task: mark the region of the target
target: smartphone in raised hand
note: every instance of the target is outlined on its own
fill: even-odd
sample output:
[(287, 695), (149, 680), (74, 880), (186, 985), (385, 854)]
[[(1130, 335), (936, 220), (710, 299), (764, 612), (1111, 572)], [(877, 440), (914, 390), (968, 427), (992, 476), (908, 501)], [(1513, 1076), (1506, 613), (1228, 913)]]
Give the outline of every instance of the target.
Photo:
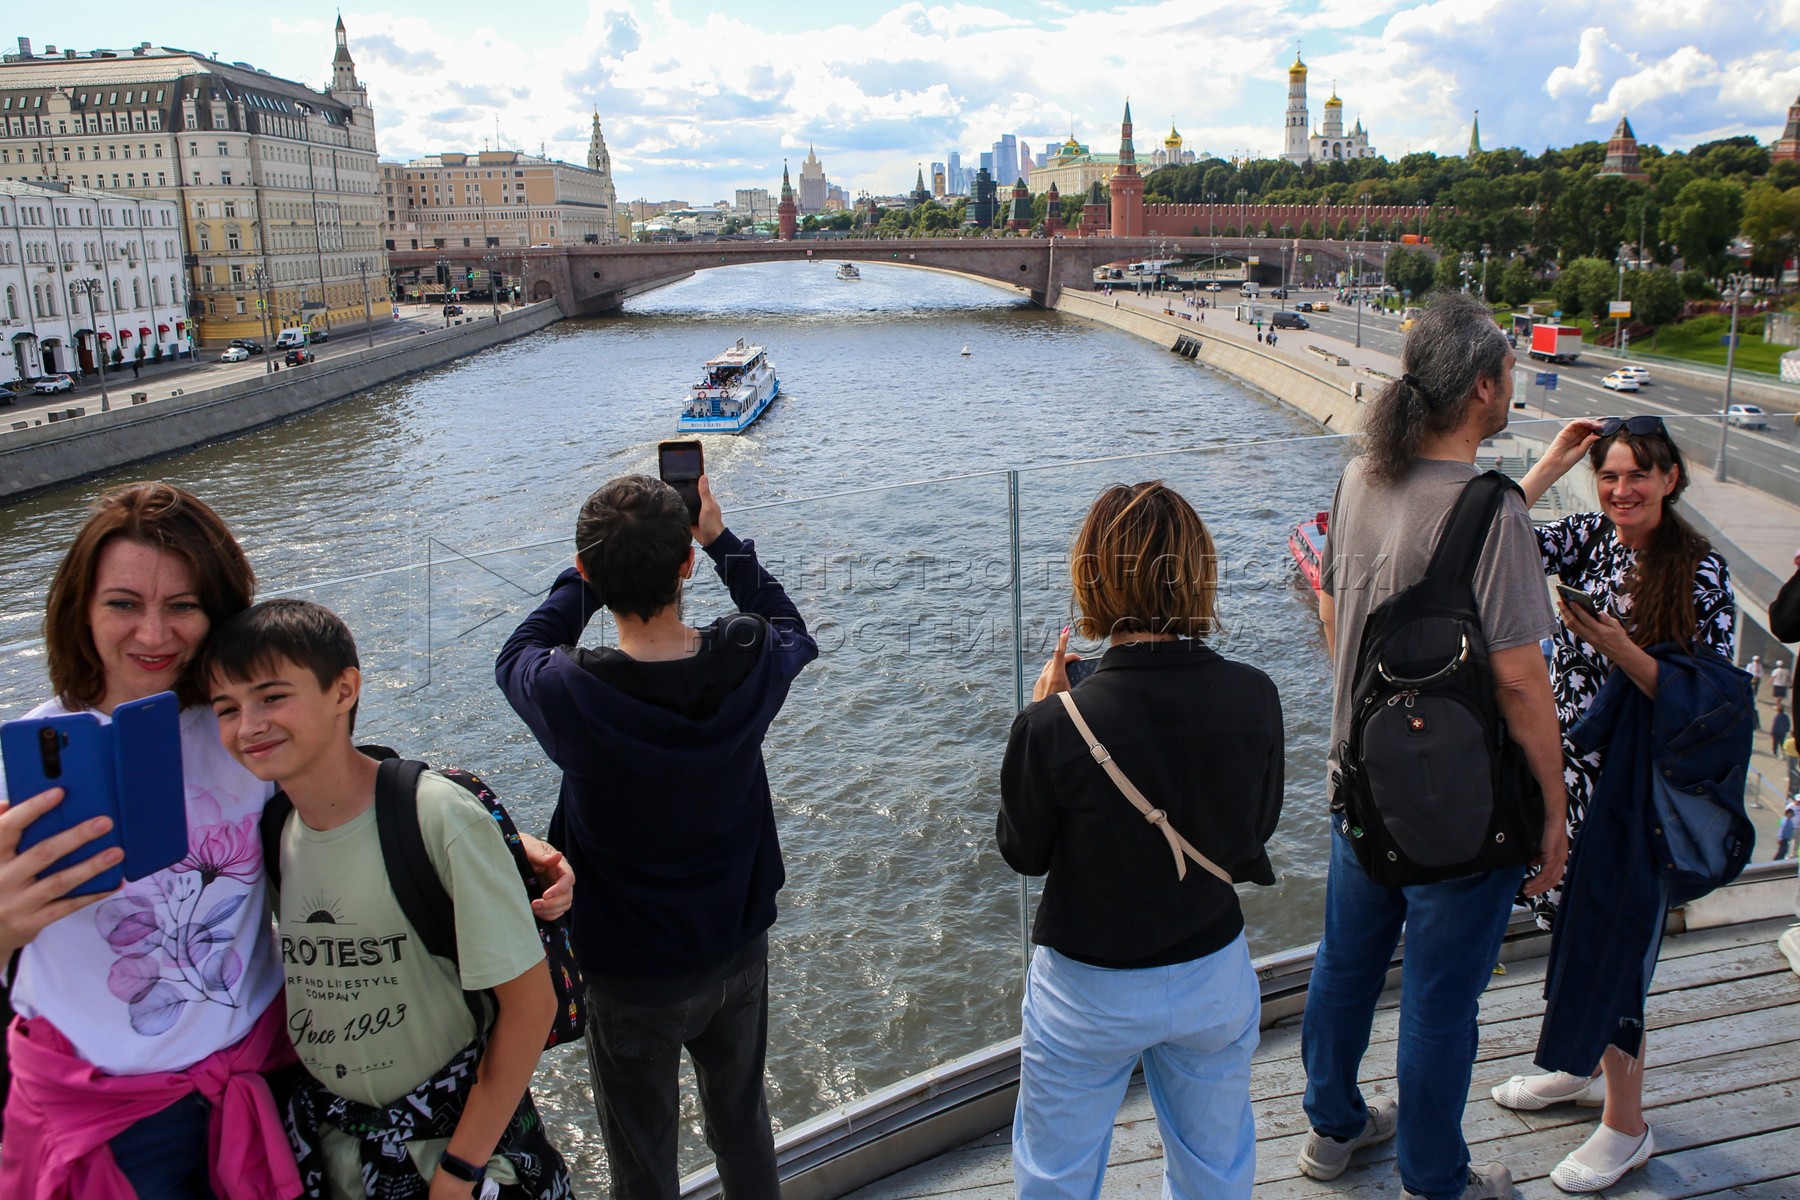
[(1591, 617), (1598, 619), (1601, 614), (1596, 598), (1584, 590), (1559, 582), (1555, 586), (1558, 593), (1566, 602), (1578, 607)]
[(701, 504), (698, 481), (704, 471), (702, 444), (697, 440), (672, 440), (658, 443), (659, 477), (678, 491), (687, 505), (691, 525), (698, 522)]

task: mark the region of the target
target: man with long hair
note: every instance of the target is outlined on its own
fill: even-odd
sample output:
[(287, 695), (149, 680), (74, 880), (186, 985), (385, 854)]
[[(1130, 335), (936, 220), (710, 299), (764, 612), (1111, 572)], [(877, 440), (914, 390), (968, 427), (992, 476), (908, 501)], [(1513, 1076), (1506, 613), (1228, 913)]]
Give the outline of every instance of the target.
[[(1477, 1048), (1477, 1004), (1495, 962), (1525, 867), (1494, 869), (1441, 882), (1394, 888), (1377, 885), (1360, 866), (1343, 831), (1333, 828), (1325, 923), (1304, 1017), (1305, 1108), (1311, 1127), (1297, 1164), (1314, 1179), (1334, 1179), (1345, 1170), (1354, 1151), (1398, 1135), (1398, 1161), (1405, 1196), (1436, 1200), (1481, 1200), (1512, 1195), (1510, 1172), (1500, 1163), (1471, 1164), (1460, 1126)], [(1349, 731), (1354, 677), (1365, 623), (1379, 603), (1419, 581), (1464, 486), (1476, 477), (1476, 448), (1507, 425), (1515, 357), (1488, 310), (1468, 296), (1452, 295), (1439, 300), (1415, 323), (1402, 350), (1403, 375), (1376, 396), (1363, 422), (1363, 453), (1346, 468), (1334, 501), (1325, 553), (1320, 611), (1335, 669), (1332, 768)], [(1544, 794), (1545, 818), (1538, 873), (1525, 889), (1541, 891), (1560, 881), (1566, 852), (1560, 736), (1540, 641), (1556, 628), (1529, 515), (1518, 495), (1508, 495), (1488, 534), (1472, 583), (1500, 715)], [(1403, 925), (1407, 940), (1397, 1063), (1398, 1096), (1362, 1096), (1357, 1079), (1377, 1003)]]

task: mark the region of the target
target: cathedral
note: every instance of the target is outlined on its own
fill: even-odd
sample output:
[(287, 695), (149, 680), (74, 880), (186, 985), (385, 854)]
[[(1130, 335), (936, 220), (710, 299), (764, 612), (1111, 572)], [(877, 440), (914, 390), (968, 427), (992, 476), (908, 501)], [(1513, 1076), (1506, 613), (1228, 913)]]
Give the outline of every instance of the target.
[(1284, 125), (1283, 159), (1295, 165), (1377, 157), (1359, 117), (1353, 129), (1346, 133), (1343, 126), (1343, 103), (1334, 90), (1325, 104), (1323, 125), (1315, 131), (1311, 124), (1306, 93), (1307, 68), (1298, 54), (1288, 73), (1289, 82), (1288, 101)]

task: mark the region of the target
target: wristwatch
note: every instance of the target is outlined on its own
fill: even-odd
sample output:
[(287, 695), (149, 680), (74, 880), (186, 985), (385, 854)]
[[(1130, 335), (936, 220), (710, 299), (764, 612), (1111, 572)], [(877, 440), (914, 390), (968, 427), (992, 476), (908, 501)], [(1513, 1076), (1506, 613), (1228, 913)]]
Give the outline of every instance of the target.
[(469, 1183), (478, 1190), (485, 1178), (488, 1168), (485, 1162), (478, 1166), (458, 1157), (446, 1150), (441, 1157), (438, 1169), (455, 1179)]

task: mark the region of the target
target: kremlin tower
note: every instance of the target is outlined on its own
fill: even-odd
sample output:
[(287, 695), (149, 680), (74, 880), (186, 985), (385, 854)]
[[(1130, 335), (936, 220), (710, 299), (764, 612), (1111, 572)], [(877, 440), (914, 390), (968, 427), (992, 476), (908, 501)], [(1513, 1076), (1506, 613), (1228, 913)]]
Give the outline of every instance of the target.
[(1052, 237), (1058, 236), (1065, 228), (1066, 224), (1062, 215), (1060, 194), (1057, 185), (1053, 179), (1047, 193), (1047, 213), (1045, 225), (1045, 235)]
[(1771, 162), (1790, 161), (1800, 161), (1800, 99), (1796, 99), (1795, 103), (1788, 109), (1787, 122), (1781, 138), (1776, 141), (1771, 151)]
[(1640, 168), (1637, 140), (1626, 116), (1622, 115), (1620, 121), (1607, 145), (1606, 159), (1597, 174), (1621, 176), (1629, 180), (1644, 181), (1649, 177)]
[(777, 240), (790, 241), (795, 239), (797, 228), (797, 208), (787, 164), (784, 159), (783, 176), (779, 202), (777, 210), (778, 218)]
[(1127, 99), (1122, 122), (1120, 151), (1117, 171), (1109, 180), (1112, 237), (1142, 237), (1144, 225), (1144, 182), (1137, 169), (1133, 141), (1130, 107)]

